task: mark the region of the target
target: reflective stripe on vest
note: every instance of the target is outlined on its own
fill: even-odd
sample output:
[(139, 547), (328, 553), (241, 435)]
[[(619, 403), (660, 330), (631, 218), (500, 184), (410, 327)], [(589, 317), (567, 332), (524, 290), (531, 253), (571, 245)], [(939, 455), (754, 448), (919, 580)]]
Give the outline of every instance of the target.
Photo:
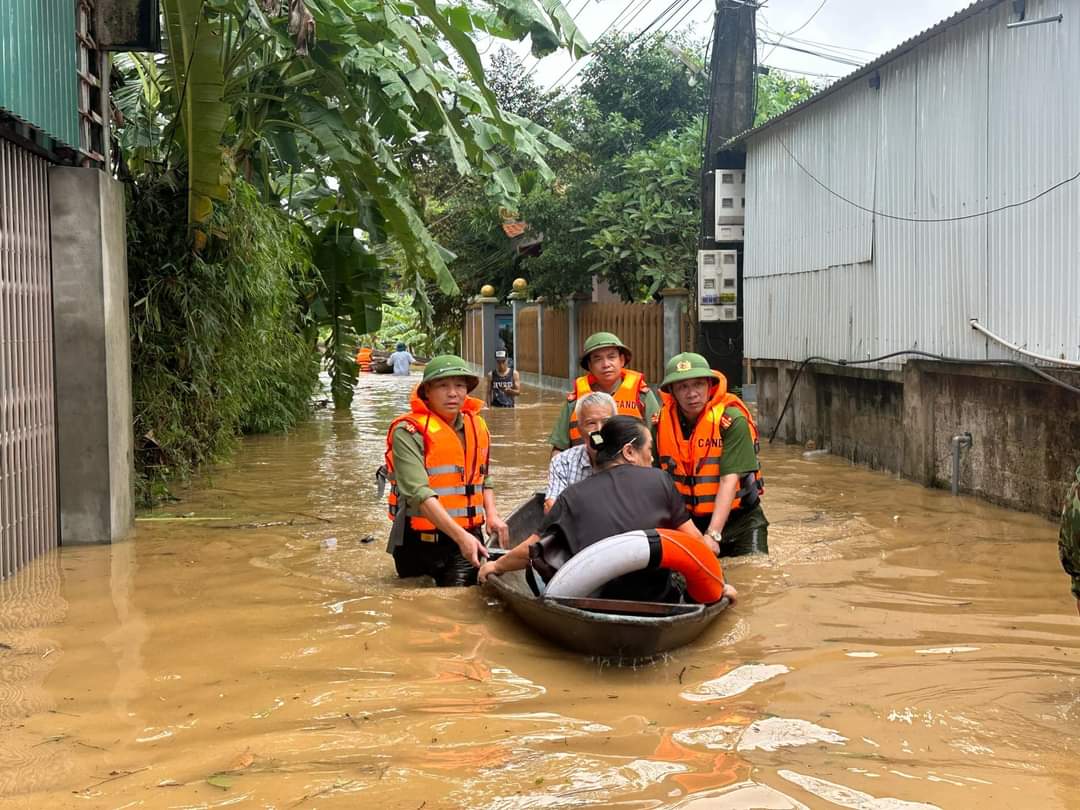
[[(618, 414), (631, 416), (641, 419), (645, 418), (645, 403), (641, 391), (645, 387), (643, 375), (639, 372), (624, 368), (622, 381), (612, 395), (616, 403)], [(568, 401), (574, 403), (595, 390), (593, 386), (597, 379), (590, 374), (578, 377), (575, 381), (574, 391), (568, 396)], [(569, 424), (569, 437), (571, 446), (582, 444), (584, 440), (578, 427), (576, 414), (572, 409)]]
[[(422, 436), (425, 449), (424, 461), (428, 484), (449, 516), (462, 527), (472, 529), (484, 523), (483, 483), (489, 468), (490, 439), (485, 422), (478, 412), (483, 404), (478, 400), (469, 396), (462, 410), (464, 442), (454, 428), (433, 412), (413, 393), (410, 412), (392, 421), (387, 435), (386, 462), (391, 489), (388, 500), (388, 512), (391, 519), (398, 513), (400, 496), (393, 468), (392, 442), (395, 429), (404, 422)], [(410, 526), (417, 531), (436, 531), (435, 525), (424, 516), (410, 516)]]
[[(726, 427), (725, 408), (734, 406), (744, 414), (750, 429), (756, 452), (758, 443), (758, 433), (748, 409), (736, 396), (724, 393), (715, 395), (699, 418), (689, 439), (685, 439), (678, 419), (677, 404), (673, 397), (665, 396), (663, 408), (658, 416), (656, 433), (657, 453), (661, 468), (668, 472), (691, 513), (696, 516), (711, 515), (715, 510), (715, 501), (723, 476), (719, 474), (723, 449), (722, 431)], [(759, 469), (740, 477), (739, 485), (732, 502), (731, 510), (754, 507), (764, 489)]]

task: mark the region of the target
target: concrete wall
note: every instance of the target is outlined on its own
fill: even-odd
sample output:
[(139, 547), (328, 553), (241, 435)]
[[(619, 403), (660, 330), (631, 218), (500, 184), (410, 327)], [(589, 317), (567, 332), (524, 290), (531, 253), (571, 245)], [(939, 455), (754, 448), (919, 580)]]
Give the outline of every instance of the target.
[(133, 446), (124, 191), (122, 185), (98, 170), (54, 166), (50, 171), (50, 199), (52, 239), (61, 538), (62, 544), (105, 543), (123, 539), (133, 522)]
[[(960, 491), (1016, 509), (1053, 517), (1059, 514), (1064, 487), (1080, 461), (1080, 397), (1018, 368), (908, 361), (901, 372), (814, 364), (807, 367), (800, 379), (776, 439), (801, 444), (810, 441), (856, 463), (896, 473), (927, 486), (950, 488), (952, 481), (952, 436), (966, 432), (972, 433), (972, 447), (961, 452)], [(765, 438), (774, 429), (798, 364), (789, 361), (755, 360), (753, 366), (758, 385), (759, 426)], [(1055, 370), (1054, 375), (1080, 388), (1080, 373)]]

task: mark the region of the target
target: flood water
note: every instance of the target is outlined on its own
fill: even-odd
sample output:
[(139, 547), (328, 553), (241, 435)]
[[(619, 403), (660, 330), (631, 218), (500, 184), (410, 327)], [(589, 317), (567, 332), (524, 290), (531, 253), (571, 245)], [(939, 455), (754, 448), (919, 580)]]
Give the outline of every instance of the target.
[[(772, 557), (731, 562), (725, 570), (742, 597), (697, 642), (650, 664), (623, 668), (560, 650), (528, 631), (484, 589), (439, 589), (397, 579), (384, 548), (388, 522), (373, 485), (386, 425), (406, 404), (410, 380), (365, 376), (351, 414), (320, 413), (289, 436), (248, 439), (236, 459), (167, 508), (141, 516), (133, 541), (109, 547), (64, 547), (0, 585), (0, 808), (252, 807), (393, 809), (618, 807), (623, 808), (1080, 808), (1075, 730), (1080, 720), (1080, 624), (1057, 558), (1051, 522), (920, 487), (831, 458), (805, 460), (797, 447), (763, 450)], [(490, 413), (498, 502), (504, 514), (546, 480), (546, 436), (561, 397), (531, 391), (517, 410)]]

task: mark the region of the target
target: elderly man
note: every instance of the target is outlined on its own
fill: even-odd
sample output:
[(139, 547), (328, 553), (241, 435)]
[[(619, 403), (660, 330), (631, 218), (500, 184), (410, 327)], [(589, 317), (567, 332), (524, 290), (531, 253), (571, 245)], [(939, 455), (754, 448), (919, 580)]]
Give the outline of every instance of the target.
[[(592, 475), (595, 458), (595, 451), (589, 443), (577, 445), (551, 459), (545, 502), (545, 512), (549, 510), (561, 493), (568, 487)], [(614, 397), (602, 392), (592, 392), (577, 400), (573, 413), (574, 419), (584, 437), (600, 429), (606, 421), (619, 413)]]
[(391, 484), (388, 513), (394, 524), (388, 548), (400, 577), (430, 575), (439, 586), (474, 585), (481, 558), (488, 556), (480, 529), (486, 524), (504, 545), (508, 537), (507, 525), (497, 513), (489, 472), (490, 436), (480, 412), (483, 402), (468, 395), (480, 382), (461, 357), (445, 355), (431, 359), (411, 399), (409, 411), (392, 421), (387, 436), (385, 475)]

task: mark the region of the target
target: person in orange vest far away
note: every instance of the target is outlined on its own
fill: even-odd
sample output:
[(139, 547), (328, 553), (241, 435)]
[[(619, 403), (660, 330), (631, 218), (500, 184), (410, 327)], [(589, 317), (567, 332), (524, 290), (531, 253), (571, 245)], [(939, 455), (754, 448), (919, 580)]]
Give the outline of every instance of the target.
[(461, 586), (475, 584), (480, 561), (488, 556), (480, 529), (486, 525), (504, 547), (508, 542), (508, 527), (496, 510), (490, 475), (490, 439), (486, 424), (479, 412), (484, 403), (468, 395), (480, 381), (459, 356), (445, 355), (433, 358), (426, 367), (421, 382), (412, 395), (409, 411), (393, 421), (388, 429), (384, 469), (380, 470), (383, 480), (390, 481), (389, 516), (394, 522), (387, 551), (393, 555), (398, 577), (432, 576), (438, 586)]
[(596, 332), (585, 341), (580, 364), (588, 373), (577, 378), (572, 391), (568, 394), (549, 438), (553, 455), (584, 442), (574, 414), (577, 400), (594, 390), (607, 393), (614, 398), (619, 414), (635, 417), (650, 422), (661, 407), (656, 395), (648, 386), (641, 372), (626, 368), (633, 356), (630, 350), (615, 334), (608, 332)]
[(716, 543), (718, 556), (734, 556), (757, 552), (768, 553), (767, 522), (760, 500), (764, 489), (758, 456), (759, 442), (757, 427), (747, 406), (735, 395), (728, 393), (725, 375), (711, 369), (703, 355), (688, 352), (675, 355), (667, 364), (661, 388), (664, 403), (655, 420), (655, 441), (659, 466), (669, 473), (691, 512), (693, 521), (702, 533)]

